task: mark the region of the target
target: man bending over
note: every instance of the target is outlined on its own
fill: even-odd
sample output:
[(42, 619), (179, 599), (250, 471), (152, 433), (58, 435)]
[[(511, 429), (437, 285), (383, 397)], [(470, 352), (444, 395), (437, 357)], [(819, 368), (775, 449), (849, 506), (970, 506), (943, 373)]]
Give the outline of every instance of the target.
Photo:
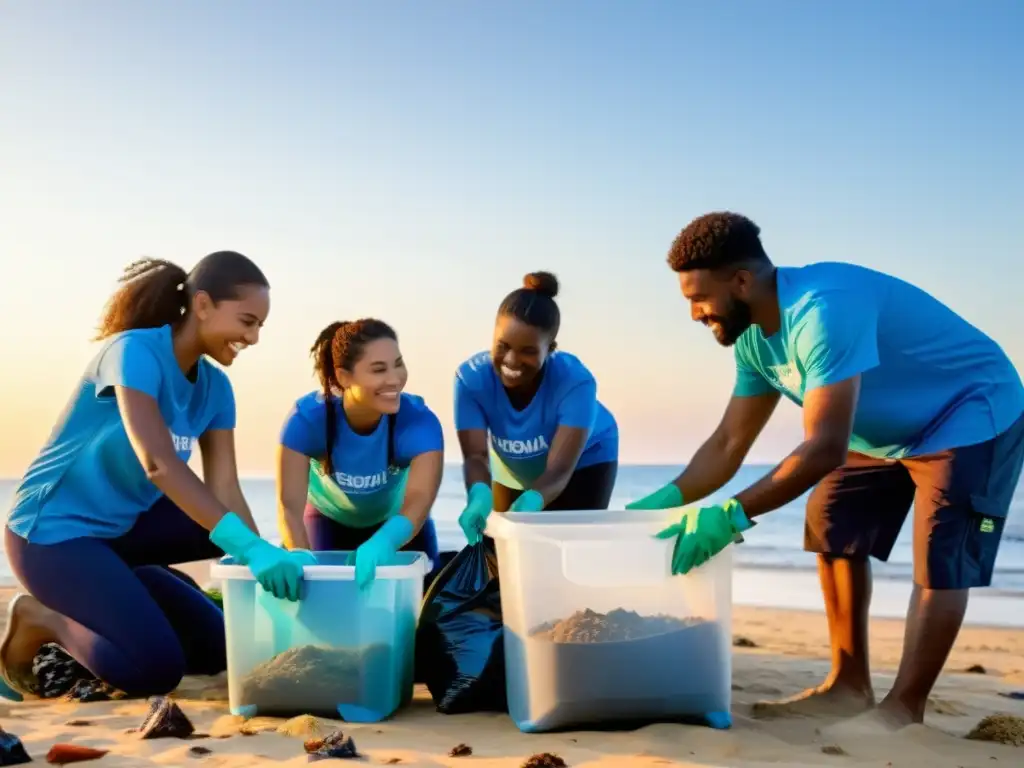
[(721, 505), (687, 509), (681, 522), (658, 535), (676, 538), (672, 572), (683, 573), (713, 557), (764, 514), (788, 504), (813, 487), (806, 509), (805, 549), (817, 553), (832, 650), (832, 671), (821, 685), (783, 701), (760, 703), (760, 712), (851, 715), (875, 706), (868, 661), (868, 613), (871, 591), (869, 556), (886, 561), (910, 508), (914, 508), (914, 586), (907, 619), (903, 655), (893, 687), (877, 709), (890, 728), (923, 722), (927, 699), (955, 641), (966, 610), (969, 588), (989, 586), (999, 542), (1024, 458), (1024, 387), (1012, 363), (994, 341), (921, 289), (886, 274), (847, 263), (817, 263), (802, 267), (775, 267), (763, 249), (757, 224), (736, 213), (711, 213), (695, 219), (676, 238), (668, 257), (695, 320), (708, 326), (721, 346), (734, 346), (737, 382), (721, 423), (675, 481), (628, 506), (635, 509), (667, 508), (698, 502), (731, 480), (783, 395), (803, 408), (804, 441), (765, 477)]

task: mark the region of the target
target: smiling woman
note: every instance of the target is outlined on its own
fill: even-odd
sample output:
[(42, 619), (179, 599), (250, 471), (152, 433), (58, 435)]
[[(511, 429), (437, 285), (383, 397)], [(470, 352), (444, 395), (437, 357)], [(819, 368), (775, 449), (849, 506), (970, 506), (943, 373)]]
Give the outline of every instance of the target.
[(357, 581), (364, 587), (374, 579), (376, 568), (401, 550), (424, 552), (436, 564), (438, 557), (436, 533), (429, 514), (440, 485), (443, 466), (443, 435), (440, 422), (421, 397), (403, 392), (408, 376), (394, 329), (379, 319), (331, 323), (320, 333), (311, 350), (322, 388), (298, 399), (282, 429), (278, 459), (279, 524), (284, 542), (317, 550), (354, 550)]
[(489, 512), (588, 509), (607, 509), (617, 473), (618, 433), (614, 417), (597, 398), (597, 384), (592, 374), (577, 357), (556, 349), (556, 337), (562, 320), (555, 300), (559, 287), (556, 277), (546, 271), (527, 274), (523, 286), (507, 295), (499, 307), (491, 351), (477, 354), (458, 367), (455, 385), (455, 420), (464, 459), (464, 477), (468, 493), (467, 504), (458, 522), (472, 544), (480, 540)]
[[(133, 696), (169, 693), (186, 673), (218, 673), (226, 667), (222, 613), (194, 584), (166, 566), (230, 554), (249, 565), (260, 583), (277, 596), (296, 599), (304, 563), (312, 562), (311, 554), (291, 553), (260, 539), (238, 481), (234, 444), (235, 404), (230, 381), (207, 357), (229, 367), (240, 350), (256, 343), (269, 310), (269, 285), (263, 273), (244, 255), (224, 250), (204, 257), (189, 274), (171, 262), (147, 259), (129, 265), (106, 308), (97, 336), (102, 343), (49, 439), (19, 485), (5, 531), (6, 549), (13, 571), (29, 592), (11, 601), (6, 634), (0, 644), (0, 693), (16, 699), (39, 690), (31, 669), (36, 652), (46, 643), (57, 643), (99, 679)], [(202, 481), (187, 465), (196, 444), (203, 455)], [(178, 637), (186, 627), (202, 639), (186, 651)]]

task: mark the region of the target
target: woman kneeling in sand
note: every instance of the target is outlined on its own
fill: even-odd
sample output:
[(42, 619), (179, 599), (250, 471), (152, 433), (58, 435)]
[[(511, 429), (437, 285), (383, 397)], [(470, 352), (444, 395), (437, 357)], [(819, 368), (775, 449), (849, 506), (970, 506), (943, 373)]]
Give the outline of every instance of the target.
[[(195, 586), (165, 566), (221, 556), (221, 550), (246, 563), (263, 586), (278, 596), (297, 599), (304, 564), (314, 563), (312, 554), (286, 551), (261, 539), (239, 487), (234, 448), (235, 403), (228, 377), (205, 358), (229, 366), (242, 349), (255, 343), (269, 311), (269, 287), (263, 273), (247, 258), (235, 252), (217, 252), (204, 257), (190, 273), (166, 261), (144, 260), (129, 266), (107, 308), (98, 338), (104, 340), (48, 440), (19, 485), (5, 531), (6, 551), (14, 573), (30, 594), (17, 596), (10, 605), (6, 635), (0, 645), (0, 694), (15, 699), (40, 693), (31, 665), (42, 644), (56, 643), (99, 679), (131, 696), (162, 695), (176, 688), (184, 674), (215, 674), (225, 669), (224, 621), (220, 609)], [(204, 481), (186, 465), (197, 441), (202, 454)], [(185, 634), (200, 641), (181, 643)]]
[(440, 422), (421, 397), (403, 392), (408, 376), (394, 329), (376, 318), (333, 323), (323, 330), (311, 349), (323, 391), (307, 393), (296, 402), (281, 431), (278, 464), (279, 521), (284, 541), (316, 550), (352, 550), (358, 584), (366, 588), (375, 578), (376, 566), (385, 564), (400, 550), (424, 552), (435, 565), (438, 559), (437, 538), (430, 512), (441, 483), (443, 467), (443, 434)]

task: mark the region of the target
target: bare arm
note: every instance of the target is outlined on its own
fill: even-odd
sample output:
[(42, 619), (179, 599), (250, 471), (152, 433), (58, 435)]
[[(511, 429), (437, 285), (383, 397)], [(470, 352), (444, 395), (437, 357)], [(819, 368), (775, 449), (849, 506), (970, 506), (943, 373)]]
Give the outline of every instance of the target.
[(586, 444), (589, 433), (589, 429), (560, 425), (554, 435), (547, 459), (545, 470), (532, 485), (532, 490), (541, 494), (546, 505), (555, 500), (562, 492), (570, 480)]
[(777, 406), (781, 395), (774, 391), (766, 394), (744, 397), (732, 396), (721, 421), (713, 434), (695, 453), (685, 469), (673, 482), (679, 489), (685, 504), (694, 503), (718, 490), (733, 478)]
[(492, 481), (490, 472), (487, 430), (470, 429), (457, 431), (458, 437), (463, 457), (463, 473), (465, 486), (467, 490), (477, 483), (482, 483), (490, 487)]
[(408, 519), (413, 525), (413, 537), (418, 533), (426, 521), (437, 495), (442, 480), (443, 464), (443, 451), (431, 451), (417, 455), (411, 460), (400, 514)]
[(803, 406), (805, 439), (799, 446), (766, 476), (735, 497), (748, 517), (752, 518), (780, 507), (800, 496), (828, 474), (846, 461), (860, 387), (860, 374), (839, 382), (807, 391)]
[(149, 480), (192, 519), (208, 530), (212, 530), (230, 510), (175, 452), (167, 425), (154, 398), (140, 391), (117, 385), (115, 389), (117, 404), (130, 442)]
[(303, 517), (308, 491), (310, 460), (308, 456), (278, 444), (277, 457), (277, 494), (278, 528), (284, 546), (289, 549), (310, 549), (310, 544), (303, 521)]
[(218, 500), (228, 509), (236, 513), (251, 530), (258, 534), (259, 531), (241, 488), (238, 476), (234, 436), (234, 430), (210, 430), (199, 437), (199, 444), (202, 456), (204, 482)]

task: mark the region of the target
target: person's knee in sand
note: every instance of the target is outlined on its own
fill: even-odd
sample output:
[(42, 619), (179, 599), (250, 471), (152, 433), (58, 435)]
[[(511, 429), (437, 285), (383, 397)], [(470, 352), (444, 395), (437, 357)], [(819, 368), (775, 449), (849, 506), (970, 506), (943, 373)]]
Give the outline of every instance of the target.
[(887, 559), (905, 517), (913, 507), (915, 584), (907, 618), (903, 655), (894, 685), (877, 710), (889, 726), (922, 722), (929, 694), (959, 633), (971, 588), (989, 586), (1001, 533), (1024, 458), (1024, 388), (1013, 365), (996, 343), (925, 292), (897, 278), (847, 263), (818, 263), (799, 268), (775, 267), (763, 250), (757, 225), (736, 213), (712, 213), (692, 221), (674, 241), (668, 257), (695, 320), (708, 325), (721, 345), (734, 347), (737, 380), (721, 424), (675, 480), (632, 504), (628, 508), (666, 508), (698, 502), (724, 486), (737, 471), (783, 395), (804, 409), (804, 441), (763, 479), (721, 504), (685, 510), (682, 520), (659, 535), (674, 539), (673, 572), (684, 573), (710, 559), (752, 527), (759, 516), (790, 503), (810, 489), (804, 548), (817, 554), (832, 651), (832, 671), (822, 684), (786, 700), (755, 705), (756, 714), (856, 714), (875, 706), (868, 654), (868, 617), (871, 594), (870, 558)]
[[(28, 593), (11, 602), (6, 633), (0, 645), (0, 693), (14, 699), (35, 692), (31, 663), (41, 644), (54, 641), (97, 678), (131, 695), (167, 694), (186, 673), (216, 673), (225, 667), (223, 614), (192, 582), (165, 566), (229, 554), (248, 564), (262, 585), (282, 597), (297, 599), (303, 565), (314, 561), (309, 553), (289, 553), (261, 539), (239, 486), (234, 446), (235, 404), (229, 378), (207, 358), (229, 367), (241, 350), (256, 343), (269, 310), (269, 284), (260, 270), (244, 255), (225, 251), (207, 255), (190, 273), (169, 262), (145, 259), (130, 266), (107, 306), (97, 338), (102, 343), (47, 442), (19, 484), (4, 533), (11, 568)], [(205, 465), (202, 481), (187, 465), (196, 445)]]

